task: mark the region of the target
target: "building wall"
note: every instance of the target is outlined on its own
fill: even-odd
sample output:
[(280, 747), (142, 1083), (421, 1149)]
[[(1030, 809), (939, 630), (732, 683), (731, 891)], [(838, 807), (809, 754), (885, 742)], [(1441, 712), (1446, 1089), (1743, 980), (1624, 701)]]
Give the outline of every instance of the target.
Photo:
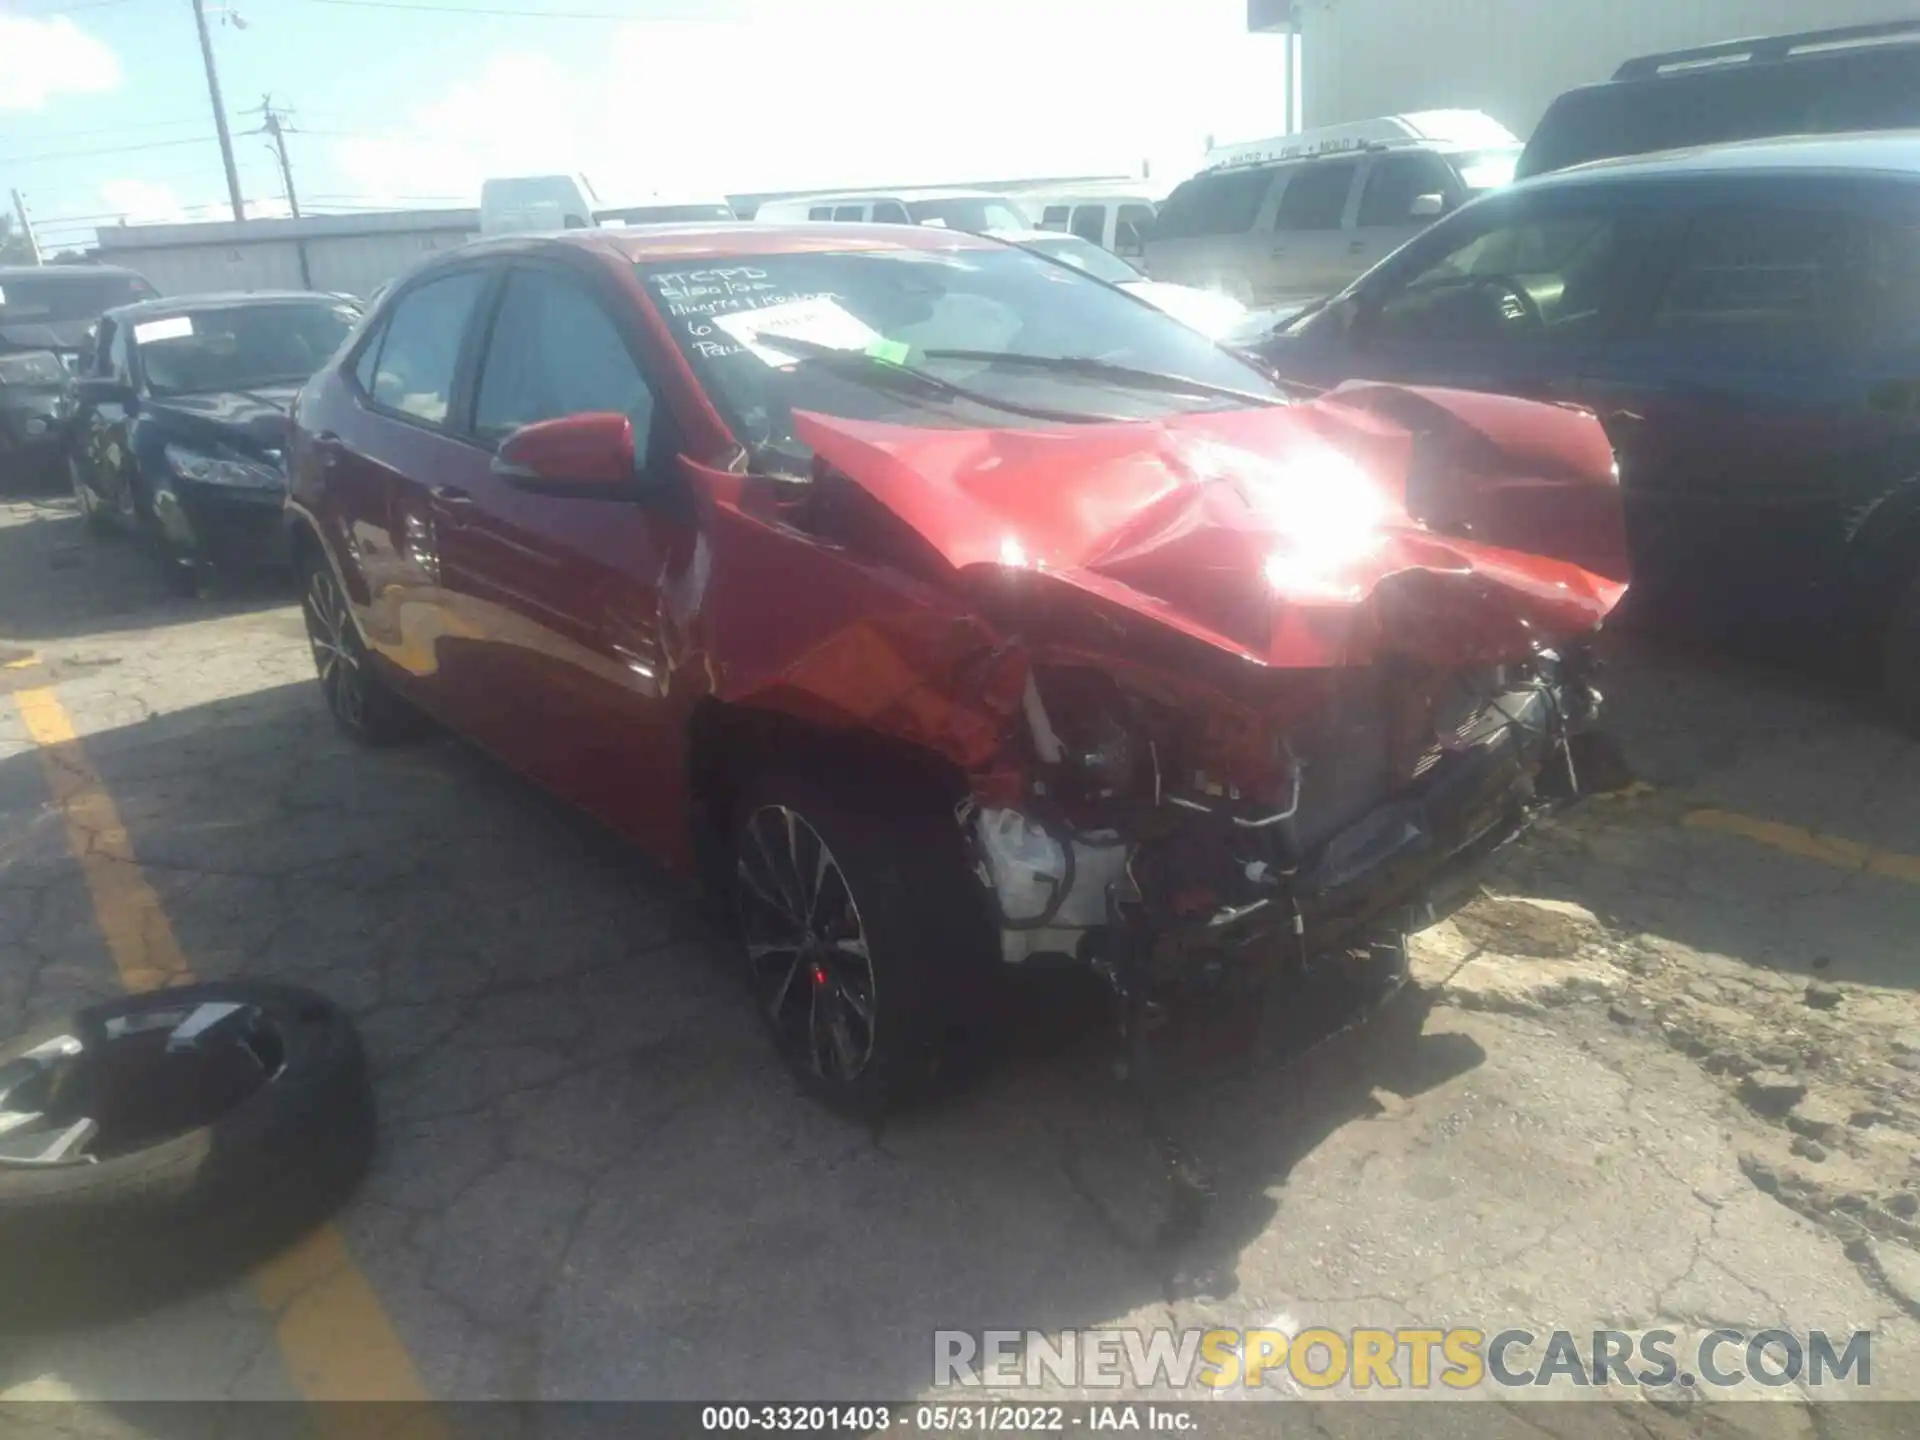
[(137, 227), (113, 227), (100, 231), (100, 259), (139, 271), (164, 294), (303, 288), (298, 245), (304, 242), (312, 289), (365, 296), (418, 263), (476, 237), (477, 211), (433, 212), (403, 212), (357, 217), (320, 216), (301, 221), (265, 220), (238, 226), (228, 222)]
[(1920, 18), (1920, 0), (1298, 0), (1305, 125), (1313, 127), (1423, 109), (1468, 108), (1485, 111), (1525, 138), (1553, 98), (1573, 86), (1605, 80), (1620, 63), (1635, 56), (1746, 36), (1798, 31), (1887, 19)]

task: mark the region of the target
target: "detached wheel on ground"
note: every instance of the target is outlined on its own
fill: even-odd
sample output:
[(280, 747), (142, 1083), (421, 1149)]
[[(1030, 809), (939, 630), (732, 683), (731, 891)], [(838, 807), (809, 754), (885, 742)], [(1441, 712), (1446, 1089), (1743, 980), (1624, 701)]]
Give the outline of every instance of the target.
[(983, 1015), (990, 939), (957, 828), (930, 786), (774, 770), (748, 786), (736, 814), (733, 837), (735, 907), (753, 999), (781, 1055), (807, 1091), (842, 1113), (870, 1118), (931, 1092), (959, 1072)]
[(1889, 708), (1896, 722), (1910, 733), (1920, 737), (1920, 574), (1916, 574), (1897, 600), (1888, 619), (1882, 651), (1882, 686)]
[(326, 1217), (345, 1199), (366, 1168), (374, 1141), (373, 1104), (361, 1046), (345, 1014), (319, 994), (264, 982), (214, 982), (152, 992), (91, 1006), (0, 1046), (0, 1284), (0, 1328), (20, 1331), (90, 1321), (222, 1281), (287, 1244)]
[(314, 555), (306, 561), (301, 575), (303, 616), (325, 702), (338, 725), (357, 742), (374, 746), (393, 744), (417, 737), (425, 728), (424, 717), (391, 689), (372, 664), (337, 579), (324, 556)]

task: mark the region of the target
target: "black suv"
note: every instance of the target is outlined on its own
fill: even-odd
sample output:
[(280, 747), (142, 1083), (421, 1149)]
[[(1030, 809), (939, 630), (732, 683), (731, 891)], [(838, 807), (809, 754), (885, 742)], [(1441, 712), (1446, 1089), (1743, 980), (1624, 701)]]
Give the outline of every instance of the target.
[(1280, 377), (1322, 386), (1360, 378), (1494, 391), (1579, 404), (1599, 413), (1617, 447), (1640, 610), (1768, 636), (1812, 630), (1829, 650), (1837, 640), (1868, 642), (1904, 720), (1920, 729), (1920, 134), (1876, 134), (1754, 142), (1594, 164), (1528, 181), (1465, 207), (1398, 251), (1332, 300), (1311, 309), (1253, 348)]
[(1577, 88), (1556, 98), (1533, 131), (1514, 173), (1519, 179), (1593, 160), (1739, 140), (1920, 126), (1920, 20), (1904, 20), (1742, 40), (1635, 58), (1622, 65), (1608, 82)]

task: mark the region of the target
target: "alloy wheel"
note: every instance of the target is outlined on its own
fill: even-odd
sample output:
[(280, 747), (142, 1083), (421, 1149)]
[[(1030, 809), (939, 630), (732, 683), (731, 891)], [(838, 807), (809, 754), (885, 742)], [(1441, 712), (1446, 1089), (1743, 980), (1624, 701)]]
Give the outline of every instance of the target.
[(314, 568), (302, 606), (318, 677), (330, 707), (344, 724), (357, 728), (364, 723), (366, 704), (366, 681), (362, 658), (345, 599), (331, 574), (322, 565)]
[(757, 1002), (790, 1053), (818, 1079), (841, 1084), (854, 1082), (869, 1065), (874, 1051), (877, 998), (867, 933), (842, 868), (821, 836), (800, 814), (783, 805), (767, 805), (752, 813), (743, 827), (736, 864), (740, 924)]

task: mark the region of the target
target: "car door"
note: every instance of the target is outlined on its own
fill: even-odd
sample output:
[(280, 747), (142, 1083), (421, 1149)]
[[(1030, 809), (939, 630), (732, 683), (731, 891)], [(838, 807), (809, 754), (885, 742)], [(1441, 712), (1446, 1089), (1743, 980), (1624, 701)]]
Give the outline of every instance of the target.
[(578, 499), (524, 488), (507, 475), (485, 468), (469, 482), (443, 546), (444, 581), (457, 603), (484, 617), (485, 644), (468, 699), (484, 742), (521, 769), (664, 855), (677, 845), (682, 819), (658, 799), (677, 792), (682, 762), (675, 729), (666, 718), (658, 608), (660, 576), (687, 563), (694, 538), (673, 472), (673, 424), (648, 377), (642, 332), (617, 287), (593, 270), (531, 262), (514, 264), (506, 280), (478, 370), (471, 422), (475, 443), (490, 450), (523, 425), (574, 414), (617, 411), (633, 424), (637, 465), (635, 494), (619, 498)]
[(1844, 595), (1854, 533), (1892, 489), (1920, 470), (1915, 413), (1920, 410), (1920, 330), (1914, 326), (1919, 214), (1877, 215), (1859, 186), (1807, 181), (1787, 192), (1756, 196), (1751, 187), (1693, 195), (1680, 228), (1670, 269), (1636, 331), (1594, 357), (1578, 390), (1615, 417), (1639, 585), (1720, 629), (1747, 617), (1825, 624)]
[(1347, 241), (1345, 263), (1349, 279), (1370, 269), (1464, 200), (1464, 187), (1452, 167), (1440, 155), (1422, 149), (1370, 157), (1365, 166), (1356, 218)]
[(1269, 305), (1308, 300), (1340, 290), (1359, 270), (1351, 254), (1347, 221), (1361, 166), (1357, 158), (1312, 161), (1292, 168), (1277, 203), (1269, 245), (1269, 264), (1254, 297), (1256, 304)]
[[(1559, 194), (1517, 194), (1473, 207), (1405, 248), (1318, 323), (1309, 323), (1296, 339), (1317, 384), (1357, 378), (1483, 390), (1544, 399), (1581, 401), (1598, 352), (1618, 334), (1646, 293), (1646, 272), (1658, 262), (1655, 240), (1660, 219), (1657, 207), (1602, 192)], [(1280, 369), (1296, 375), (1300, 367), (1287, 364), (1282, 345)]]
[(101, 336), (95, 352), (95, 377), (120, 389), (113, 398), (96, 392), (93, 398), (81, 402), (76, 451), (85, 470), (87, 482), (106, 508), (131, 526), (137, 520), (139, 501), (135, 481), (137, 467), (131, 444), (131, 422), (139, 404), (133, 393), (134, 379), (130, 357), (128, 323), (103, 318)]
[(484, 473), (490, 457), (457, 429), (460, 377), (472, 364), (475, 324), (498, 270), (477, 265), (448, 272), (435, 272), (397, 293), (380, 321), (360, 340), (346, 367), (354, 402), (338, 427), (313, 434), (309, 462), (323, 468), (320, 525), (343, 553), (342, 563), (361, 583), (347, 588), (370, 647), (402, 671), (402, 684), (413, 699), (460, 729), (469, 724), (456, 703), (459, 673), (475, 642), (448, 608), (441, 580), (441, 529), (434, 491), (461, 486), (475, 470)]

